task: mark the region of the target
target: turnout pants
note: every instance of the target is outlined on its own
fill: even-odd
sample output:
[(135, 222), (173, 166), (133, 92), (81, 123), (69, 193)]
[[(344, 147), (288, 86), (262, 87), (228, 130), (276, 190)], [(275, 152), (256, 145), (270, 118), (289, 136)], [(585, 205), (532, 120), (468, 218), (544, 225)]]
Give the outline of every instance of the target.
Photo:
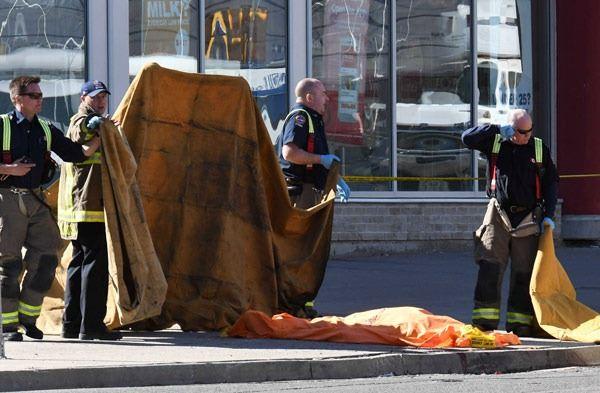
[[(55, 271), (58, 261), (58, 254), (61, 242), (57, 226), (48, 208), (40, 203), (32, 193), (16, 193), (6, 188), (0, 188), (0, 274), (2, 281), (0, 288), (2, 299), (2, 320), (3, 330), (7, 332), (16, 331), (19, 324), (34, 325), (39, 315), (44, 295), (49, 289), (54, 278)], [(40, 191), (33, 191), (38, 193), (38, 198), (44, 198)], [(21, 287), (20, 278), (24, 268), (24, 273)], [(23, 246), (26, 250), (23, 258), (22, 250)]]
[(65, 309), (63, 320), (63, 331), (86, 334), (105, 331), (106, 327), (103, 321), (107, 310), (108, 272), (108, 260), (105, 227), (104, 223), (88, 222), (77, 223), (78, 236), (76, 240), (72, 240), (73, 256), (67, 270), (67, 277), (64, 297)]
[(532, 327), (535, 317), (529, 291), (530, 280), (538, 246), (539, 235), (532, 235), (524, 237), (512, 237), (502, 222), (494, 205), (490, 203), (483, 223), (474, 235), (475, 245), (475, 259), (479, 269), (474, 298), (474, 305), (472, 323), (488, 330), (496, 329), (499, 324), (502, 280), (510, 258), (511, 263), (509, 296), (508, 300), (506, 330), (511, 331), (521, 326)]

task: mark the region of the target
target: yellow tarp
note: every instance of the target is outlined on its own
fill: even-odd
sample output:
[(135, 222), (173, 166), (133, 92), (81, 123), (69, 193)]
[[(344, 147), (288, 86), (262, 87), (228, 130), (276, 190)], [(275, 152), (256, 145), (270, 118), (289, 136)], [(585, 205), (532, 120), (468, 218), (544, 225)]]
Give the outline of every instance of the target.
[(150, 329), (166, 328), (176, 322), (185, 330), (219, 329), (233, 324), (245, 310), (256, 309), (271, 315), (280, 311), (293, 312), (314, 297), (321, 284), (329, 255), (336, 171), (330, 172), (325, 201), (309, 210), (291, 208), (282, 173), (269, 136), (247, 83), (243, 78), (178, 72), (152, 64), (145, 66), (133, 81), (114, 116), (120, 120), (138, 165), (137, 175), (148, 224), (168, 285), (167, 297), (161, 315), (135, 327)]
[[(357, 313), (344, 317), (327, 316), (310, 320), (294, 317), (288, 314), (281, 314), (270, 317), (258, 311), (247, 311), (240, 318), (226, 333), (233, 337), (293, 339), (320, 341), (327, 341), (349, 343), (380, 344), (429, 348), (460, 347), (480, 347), (493, 348), (520, 344), (518, 337), (511, 333), (494, 332), (489, 334), (484, 334), (448, 316), (433, 315), (426, 310), (414, 307), (396, 307), (371, 310)], [(483, 338), (490, 340), (483, 344)]]
[(102, 167), (102, 186), (105, 216), (109, 267), (109, 296), (106, 323), (113, 328), (134, 323), (160, 314), (167, 290), (167, 284), (150, 235), (136, 177), (137, 166), (132, 153), (123, 135), (112, 122), (106, 121), (101, 126), (102, 150), (103, 154)]
[[(135, 176), (137, 166), (127, 143), (123, 136), (111, 122), (104, 122), (101, 127), (103, 156), (102, 163), (102, 188), (104, 204), (108, 250), (108, 261), (109, 279), (106, 324), (113, 328), (134, 323), (159, 314), (166, 295), (167, 284), (152, 243), (145, 217), (138, 186)], [(62, 324), (63, 298), (67, 268), (71, 258), (71, 248), (68, 246), (56, 271), (55, 279), (44, 300), (42, 314), (37, 322), (38, 327), (47, 333), (59, 333)], [(51, 204), (58, 187), (55, 184), (48, 196)]]
[[(261, 310), (271, 315), (282, 311), (293, 313), (315, 297), (323, 279), (330, 248), (337, 167), (332, 167), (326, 186), (327, 193), (322, 202), (311, 209), (302, 210), (291, 207), (282, 173), (269, 136), (248, 85), (243, 78), (185, 73), (166, 69), (152, 63), (143, 68), (131, 84), (114, 116), (120, 121), (129, 145), (114, 146), (102, 137), (109, 166), (103, 168), (103, 174), (115, 166), (120, 166), (121, 173), (116, 176), (114, 193), (125, 196), (125, 200), (107, 203), (115, 208), (109, 218), (109, 251), (123, 258), (125, 264), (114, 264), (110, 269), (111, 287), (107, 320), (113, 327), (141, 317), (136, 311), (135, 296), (149, 295), (147, 285), (160, 284), (162, 274), (151, 269), (132, 276), (124, 245), (148, 253), (149, 260), (154, 261), (151, 248), (130, 237), (124, 228), (147, 224), (168, 286), (166, 300), (159, 316), (133, 325), (136, 329), (161, 329), (177, 323), (185, 330), (221, 329), (234, 323), (243, 312), (249, 309)], [(65, 271), (69, 259), (65, 256), (44, 305), (43, 314), (38, 323), (46, 332), (56, 332), (60, 326)], [(111, 146), (121, 152), (107, 157)], [(119, 233), (111, 224), (118, 222), (121, 228)], [(153, 307), (157, 297), (147, 296)], [(130, 148), (134, 156), (121, 155)], [(145, 222), (140, 214), (143, 206), (146, 216)], [(121, 214), (132, 215), (125, 222)], [(139, 193), (132, 176), (135, 172)]]
[(572, 340), (582, 342), (600, 342), (600, 316), (597, 312), (577, 301), (575, 289), (562, 265), (555, 255), (554, 243), (551, 230), (547, 227), (545, 233), (541, 236), (530, 285), (530, 292), (537, 320), (540, 326), (553, 337), (562, 340)]

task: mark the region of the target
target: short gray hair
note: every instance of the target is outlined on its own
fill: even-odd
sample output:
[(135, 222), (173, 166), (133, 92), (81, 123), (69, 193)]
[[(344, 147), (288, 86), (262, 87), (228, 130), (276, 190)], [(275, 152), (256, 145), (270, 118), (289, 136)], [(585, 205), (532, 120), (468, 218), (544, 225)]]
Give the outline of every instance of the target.
[(528, 115), (527, 111), (525, 109), (517, 108), (509, 111), (508, 116), (507, 114), (509, 124), (514, 125), (517, 121), (517, 120), (523, 117)]

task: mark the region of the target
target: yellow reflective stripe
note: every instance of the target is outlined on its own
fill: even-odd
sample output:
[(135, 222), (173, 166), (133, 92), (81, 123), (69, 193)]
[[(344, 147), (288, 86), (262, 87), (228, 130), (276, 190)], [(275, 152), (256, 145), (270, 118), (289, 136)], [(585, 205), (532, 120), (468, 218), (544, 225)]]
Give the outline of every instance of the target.
[(9, 151), (11, 146), (11, 127), (10, 120), (8, 114), (2, 114), (1, 117), (3, 121), (3, 143), (2, 150), (5, 151)]
[(302, 109), (296, 109), (292, 111), (285, 117), (284, 124), (291, 118), (291, 116), (295, 114), (295, 113), (302, 112), (307, 116), (309, 124), (309, 133), (314, 133), (314, 129), (312, 119), (308, 112), (306, 110)]
[(62, 221), (71, 222), (104, 222), (104, 211), (74, 211), (70, 210), (72, 211), (60, 210), (58, 214), (58, 220)]
[(501, 142), (502, 138), (501, 134), (496, 134), (495, 137), (492, 149), (492, 154), (498, 154), (501, 146)]
[(536, 163), (542, 163), (543, 161), (543, 143), (541, 139), (536, 137), (534, 137), (535, 149), (535, 157)]
[(84, 165), (101, 164), (101, 154), (100, 152), (96, 152), (86, 160), (82, 162), (77, 164), (78, 165)]
[(306, 302), (305, 305), (307, 307), (314, 307), (314, 301), (308, 301), (310, 302)]
[[(10, 150), (11, 142), (11, 125), (9, 117), (7, 114), (0, 115), (3, 121), (3, 150), (6, 151)], [(51, 151), (51, 131), (49, 125), (49, 123), (43, 120), (38, 120), (41, 126), (46, 137), (47, 151)]]
[(507, 312), (507, 322), (510, 323), (519, 323), (527, 325), (531, 324), (532, 320), (533, 320), (533, 316), (529, 314), (525, 314), (513, 312)]
[(21, 302), (19, 302), (19, 308), (18, 312), (25, 315), (35, 317), (40, 315), (42, 306), (34, 306)]
[(3, 313), (2, 314), (2, 325), (17, 323), (19, 322), (18, 317), (18, 313), (16, 310), (15, 312)]
[(49, 125), (49, 123), (43, 120), (39, 120), (40, 125), (41, 125), (46, 137), (47, 149), (47, 151), (51, 151), (51, 140), (52, 136), (51, 135), (51, 131)]
[[(73, 163), (64, 163), (62, 170), (65, 176), (64, 180), (64, 188), (65, 192), (60, 192), (59, 195), (58, 211), (58, 215), (59, 221), (63, 215), (71, 214), (74, 210), (73, 197), (72, 193), (74, 180), (73, 171)], [(62, 188), (63, 184), (60, 184), (61, 188)]]
[(473, 309), (472, 316), (473, 319), (490, 319), (494, 320), (499, 319), (500, 315), (500, 310), (496, 308), (475, 308), (477, 309)]

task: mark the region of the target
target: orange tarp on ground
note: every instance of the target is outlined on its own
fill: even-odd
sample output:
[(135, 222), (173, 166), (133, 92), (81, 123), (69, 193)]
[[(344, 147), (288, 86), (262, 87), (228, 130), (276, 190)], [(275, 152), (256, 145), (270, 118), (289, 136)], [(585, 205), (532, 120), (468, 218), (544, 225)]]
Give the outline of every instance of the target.
[[(310, 320), (294, 317), (288, 314), (281, 314), (270, 317), (258, 311), (247, 311), (227, 332), (228, 336), (251, 338), (270, 338), (341, 342), (345, 343), (382, 344), (431, 348), (456, 347), (469, 347), (472, 343), (465, 329), (466, 325), (450, 317), (434, 315), (423, 309), (412, 307), (399, 307), (373, 310), (352, 314), (346, 317), (323, 317)], [(496, 332), (492, 334), (495, 341), (495, 347), (520, 344), (518, 337), (513, 334)]]
[(583, 342), (600, 342), (600, 317), (599, 313), (577, 301), (575, 289), (562, 265), (555, 254), (552, 230), (547, 230), (541, 237), (530, 285), (530, 292), (537, 320), (540, 326), (547, 332), (554, 337), (561, 340), (571, 340)]

